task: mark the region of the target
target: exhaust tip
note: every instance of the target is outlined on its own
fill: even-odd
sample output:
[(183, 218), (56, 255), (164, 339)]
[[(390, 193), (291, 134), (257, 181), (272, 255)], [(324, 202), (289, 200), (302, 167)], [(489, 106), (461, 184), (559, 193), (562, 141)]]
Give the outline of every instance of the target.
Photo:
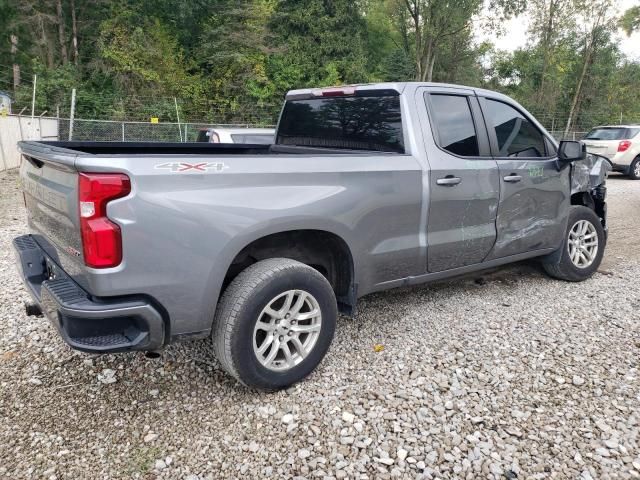
[(144, 354), (147, 359), (157, 359), (161, 357), (161, 353), (157, 351), (148, 351)]
[(43, 313), (39, 305), (33, 302), (25, 302), (25, 312), (27, 316), (34, 316), (38, 317), (43, 316)]

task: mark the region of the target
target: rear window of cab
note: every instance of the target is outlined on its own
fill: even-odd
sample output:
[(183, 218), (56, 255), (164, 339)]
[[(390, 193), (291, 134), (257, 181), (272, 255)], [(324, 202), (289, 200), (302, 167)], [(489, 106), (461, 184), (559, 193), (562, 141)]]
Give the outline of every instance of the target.
[(405, 153), (400, 100), (397, 94), (387, 96), (369, 96), (337, 97), (297, 100), (288, 100), (285, 104), (279, 125), (276, 143), (281, 145), (401, 153)]

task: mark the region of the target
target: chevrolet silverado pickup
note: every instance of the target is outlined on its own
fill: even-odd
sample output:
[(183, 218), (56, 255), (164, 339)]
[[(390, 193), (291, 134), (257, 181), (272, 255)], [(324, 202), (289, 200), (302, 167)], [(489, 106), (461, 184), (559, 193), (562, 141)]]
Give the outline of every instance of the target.
[(64, 142), (20, 142), (22, 158), (20, 172), (31, 233), (14, 239), (19, 268), (34, 301), (30, 307), (45, 314), (72, 348), (88, 352), (157, 351), (177, 340), (211, 337), (212, 349), (224, 370), (248, 386), (268, 390), (281, 389), (308, 376), (326, 355), (333, 337), (338, 313), (354, 316), (357, 299), (372, 292), (429, 282), (536, 257), (551, 276), (568, 282), (591, 278), (601, 262), (606, 242), (606, 177), (610, 167), (605, 158), (587, 154), (581, 142), (557, 142), (522, 106), (502, 94), (480, 89), (434, 83), (392, 83), (290, 91), (286, 97), (273, 145)]

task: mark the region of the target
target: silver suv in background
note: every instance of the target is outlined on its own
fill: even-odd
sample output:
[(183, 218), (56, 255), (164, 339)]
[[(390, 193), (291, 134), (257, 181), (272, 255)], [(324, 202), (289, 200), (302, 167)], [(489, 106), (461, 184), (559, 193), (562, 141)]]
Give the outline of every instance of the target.
[(271, 128), (201, 128), (198, 133), (197, 142), (217, 143), (230, 144), (228, 143), (243, 144), (262, 144), (271, 145), (274, 141), (275, 129)]
[(640, 125), (618, 125), (616, 126), (602, 126), (596, 127), (585, 136), (583, 140), (587, 147), (589, 153), (601, 155), (609, 159), (612, 164), (613, 170), (624, 174), (635, 180), (640, 180)]

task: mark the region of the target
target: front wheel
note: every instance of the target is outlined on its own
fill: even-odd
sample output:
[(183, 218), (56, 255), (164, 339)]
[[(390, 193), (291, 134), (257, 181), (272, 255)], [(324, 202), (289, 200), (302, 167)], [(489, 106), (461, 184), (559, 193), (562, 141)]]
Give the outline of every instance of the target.
[(583, 281), (591, 277), (598, 269), (603, 257), (606, 242), (605, 233), (599, 217), (593, 210), (583, 206), (574, 206), (570, 209), (566, 234), (561, 248), (556, 252), (543, 259), (543, 266), (546, 272), (551, 276), (562, 280), (576, 282)]
[(319, 364), (328, 350), (334, 335), (337, 316), (337, 304), (331, 284), (318, 271), (304, 264), (290, 259), (278, 258), (258, 262), (244, 270), (233, 280), (224, 293), (216, 312), (212, 334), (215, 353), (224, 370), (248, 386), (265, 390), (276, 390), (287, 387), (307, 377)]

